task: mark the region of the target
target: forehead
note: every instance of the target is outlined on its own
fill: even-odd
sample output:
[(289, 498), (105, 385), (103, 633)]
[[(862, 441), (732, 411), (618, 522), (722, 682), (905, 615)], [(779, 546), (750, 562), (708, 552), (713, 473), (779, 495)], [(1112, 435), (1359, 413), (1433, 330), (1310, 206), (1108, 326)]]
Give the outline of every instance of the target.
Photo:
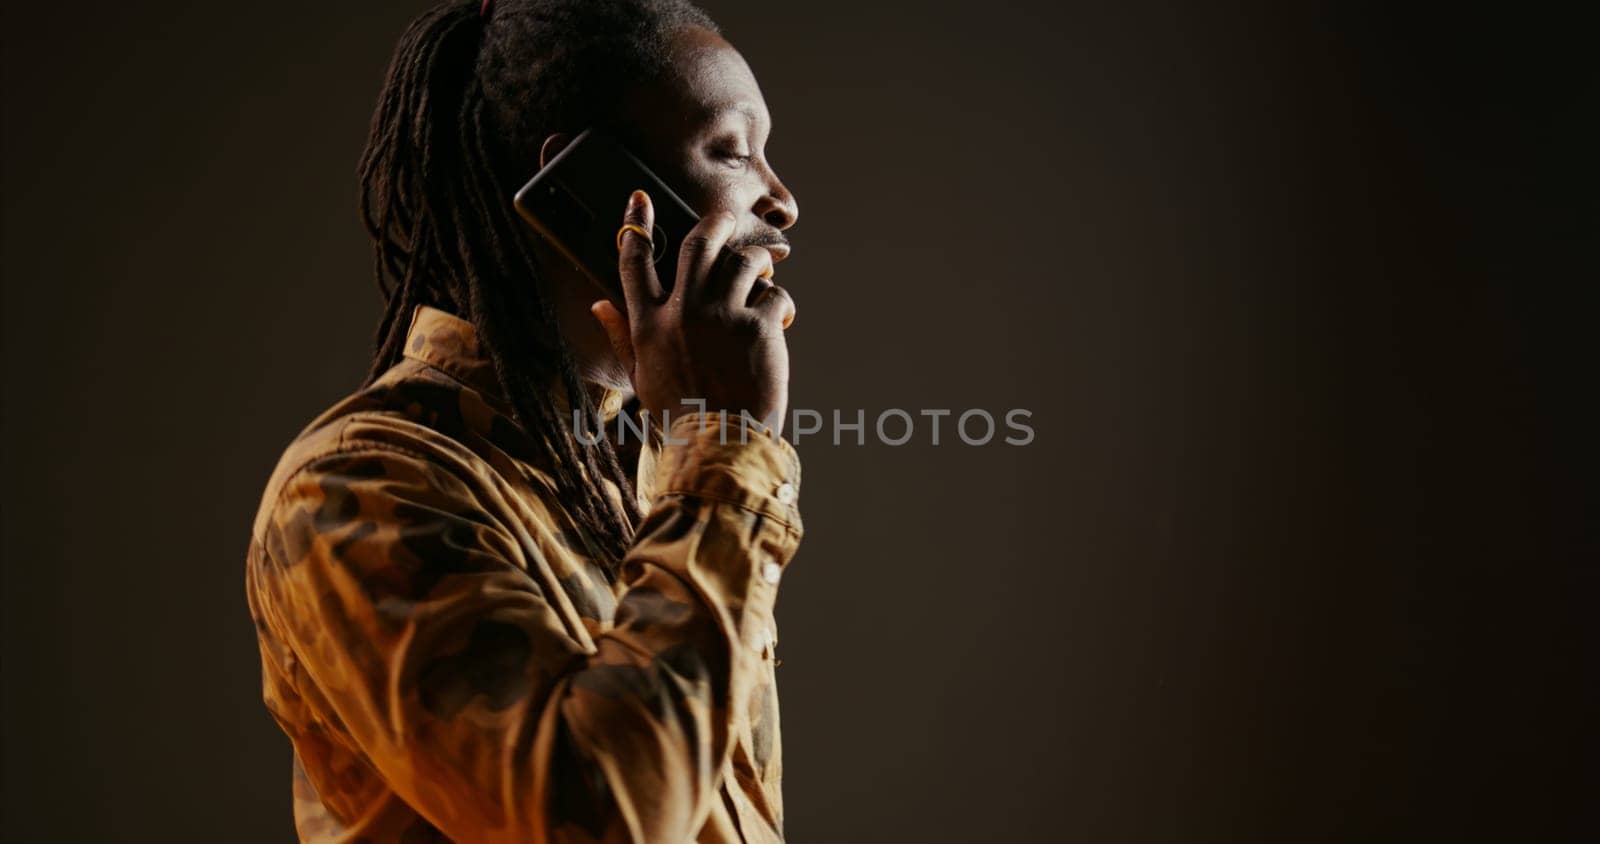
[(745, 60), (725, 39), (710, 31), (696, 26), (678, 31), (673, 38), (671, 53), (674, 76), (670, 81), (683, 105), (714, 112), (731, 109), (754, 108), (765, 114), (765, 105), (757, 81)]
[(670, 71), (666, 77), (636, 90), (625, 108), (636, 123), (657, 128), (674, 125), (682, 132), (731, 114), (745, 114), (753, 123), (766, 124), (770, 119), (758, 83), (744, 58), (720, 35), (699, 27), (688, 27), (672, 35), (669, 49)]

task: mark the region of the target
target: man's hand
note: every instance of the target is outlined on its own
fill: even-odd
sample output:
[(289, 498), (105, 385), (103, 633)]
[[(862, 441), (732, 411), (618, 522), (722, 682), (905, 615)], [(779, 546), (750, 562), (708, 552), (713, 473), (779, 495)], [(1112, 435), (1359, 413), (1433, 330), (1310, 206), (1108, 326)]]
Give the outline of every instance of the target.
[[(619, 267), (627, 312), (625, 316), (606, 299), (592, 304), (591, 311), (602, 324), (621, 363), (629, 370), (636, 394), (653, 422), (661, 422), (663, 410), (677, 417), (701, 408), (687, 401), (704, 400), (706, 411), (746, 412), (779, 430), (787, 407), (789, 364), (784, 332), (796, 311), (789, 293), (771, 282), (773, 259), (765, 247), (724, 249), (737, 224), (732, 214), (720, 213), (701, 220), (687, 235), (680, 250), (676, 279), (669, 292), (664, 289), (653, 266), (651, 240), (628, 228), (619, 232)], [(653, 231), (653, 206), (644, 191), (633, 192), (622, 220), (647, 232)]]

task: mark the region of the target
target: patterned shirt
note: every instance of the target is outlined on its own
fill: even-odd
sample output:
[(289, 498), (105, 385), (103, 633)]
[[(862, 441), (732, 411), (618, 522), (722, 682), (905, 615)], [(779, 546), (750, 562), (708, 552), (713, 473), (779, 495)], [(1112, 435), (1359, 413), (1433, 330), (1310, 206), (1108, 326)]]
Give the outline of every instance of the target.
[[(640, 452), (637, 488), (644, 517), (616, 577), (600, 566), (557, 493), (546, 449), (514, 422), (470, 323), (429, 307), (416, 310), (402, 362), (312, 422), (288, 448), (266, 488), (247, 552), (247, 594), (259, 641), (266, 706), (292, 742), (295, 820), (304, 841), (782, 841), (781, 768), (773, 611), (777, 585), (801, 538), (798, 460), (790, 444), (711, 413), (684, 416)], [(608, 393), (602, 409), (615, 415), (621, 396)]]

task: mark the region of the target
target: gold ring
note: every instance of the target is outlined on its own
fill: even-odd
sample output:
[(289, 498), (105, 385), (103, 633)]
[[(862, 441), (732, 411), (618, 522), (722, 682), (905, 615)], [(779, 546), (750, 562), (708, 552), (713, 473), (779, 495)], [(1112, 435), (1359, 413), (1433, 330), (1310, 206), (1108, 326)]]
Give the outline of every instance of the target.
[(622, 251), (623, 237), (625, 233), (632, 232), (637, 234), (645, 239), (647, 243), (651, 243), (653, 250), (653, 239), (651, 233), (641, 226), (632, 223), (628, 223), (621, 226), (618, 231), (616, 237), (616, 246), (619, 253)]

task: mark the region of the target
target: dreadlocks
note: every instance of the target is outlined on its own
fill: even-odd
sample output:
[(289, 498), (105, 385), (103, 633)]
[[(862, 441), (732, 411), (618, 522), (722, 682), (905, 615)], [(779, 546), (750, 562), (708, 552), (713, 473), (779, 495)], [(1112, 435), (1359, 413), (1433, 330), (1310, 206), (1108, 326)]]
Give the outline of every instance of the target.
[[(639, 519), (631, 484), (608, 439), (576, 436), (571, 414), (548, 386), (558, 377), (585, 434), (599, 428), (598, 411), (557, 328), (554, 292), (538, 267), (526, 227), (510, 205), (514, 189), (535, 172), (541, 140), (555, 132), (574, 132), (605, 121), (627, 86), (665, 71), (668, 36), (687, 25), (716, 29), (703, 12), (683, 0), (496, 0), (482, 14), (480, 0), (439, 4), (415, 19), (402, 36), (386, 75), (359, 168), (362, 222), (373, 240), (376, 282), (387, 303), (377, 331), (368, 385), (402, 358), (408, 316), (419, 304), (441, 308), (473, 323), (516, 420), (546, 449), (560, 494), (599, 560), (613, 569), (632, 540), (629, 525)], [(620, 505), (602, 492), (601, 479), (610, 479), (623, 492)]]

